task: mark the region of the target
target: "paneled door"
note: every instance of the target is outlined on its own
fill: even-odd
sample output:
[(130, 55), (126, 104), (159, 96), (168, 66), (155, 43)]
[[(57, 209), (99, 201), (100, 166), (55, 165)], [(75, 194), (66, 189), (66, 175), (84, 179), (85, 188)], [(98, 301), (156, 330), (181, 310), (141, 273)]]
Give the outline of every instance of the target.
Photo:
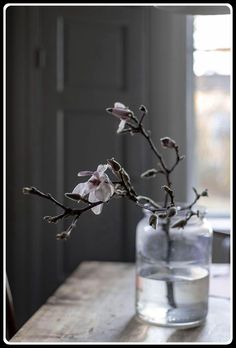
[[(71, 203), (63, 196), (64, 192), (70, 192), (81, 179), (76, 176), (79, 170), (95, 170), (99, 164), (105, 163), (108, 158), (115, 157), (126, 167), (136, 182), (139, 174), (145, 166), (145, 157), (141, 147), (142, 141), (135, 137), (121, 136), (115, 135), (118, 124), (116, 119), (106, 113), (105, 109), (118, 101), (138, 110), (139, 105), (145, 102), (146, 95), (145, 76), (147, 55), (145, 55), (146, 35), (145, 28), (146, 8), (136, 7), (108, 6), (93, 7), (68, 6), (64, 7), (41, 7), (40, 18), (42, 25), (41, 39), (42, 47), (41, 55), (42, 67), (42, 128), (43, 164), (42, 181), (44, 190), (49, 190), (60, 200)], [(99, 217), (90, 212), (80, 218), (70, 240), (57, 242), (57, 266), (62, 278), (84, 259), (126, 261), (134, 260), (134, 237), (136, 224), (140, 216), (140, 210), (130, 204), (115, 200), (107, 205)], [(44, 233), (52, 233), (56, 230), (55, 226), (48, 226)], [(56, 229), (58, 233), (64, 226), (59, 224)]]
[(131, 175), (135, 186), (143, 193), (138, 174), (147, 169), (147, 158), (143, 150), (144, 142), (137, 136), (117, 135), (118, 120), (104, 110), (118, 100), (137, 111), (140, 104), (148, 104), (147, 73), (149, 68), (148, 61), (148, 17), (147, 8), (136, 6), (18, 6), (7, 7), (7, 213), (7, 271), (14, 298), (18, 322), (20, 326), (48, 297), (56, 288), (77, 266), (83, 260), (133, 261), (135, 253), (135, 227), (143, 212), (131, 202), (120, 200), (114, 200), (105, 206), (101, 215), (96, 216), (91, 212), (82, 215), (68, 241), (56, 241), (56, 234), (64, 229), (70, 221), (56, 225), (51, 225), (41, 218), (46, 215), (56, 215), (60, 211), (49, 202), (38, 197), (27, 197), (22, 194), (22, 187), (31, 185), (51, 194), (68, 205), (73, 202), (64, 197), (64, 192), (70, 192), (83, 178), (76, 177), (79, 170), (95, 170), (99, 164), (105, 163), (108, 158), (114, 157), (121, 162)]
[(131, 175), (135, 186), (143, 193), (139, 175), (143, 171), (147, 169), (147, 157), (143, 150), (144, 142), (137, 136), (117, 135), (118, 120), (104, 111), (118, 100), (138, 112), (139, 105), (144, 104), (148, 105), (147, 73), (149, 69), (148, 60), (148, 8), (135, 6), (8, 6), (7, 13), (7, 188), (7, 271), (14, 298), (17, 316), (19, 325), (23, 324), (82, 260), (134, 261), (135, 249), (135, 227), (143, 212), (131, 202), (120, 200), (114, 200), (105, 206), (101, 215), (96, 216), (91, 212), (82, 215), (68, 241), (56, 241), (56, 234), (66, 228), (69, 221), (52, 226), (41, 218), (46, 215), (56, 215), (60, 211), (49, 202), (37, 197), (25, 197), (22, 193), (22, 187), (31, 185), (51, 194), (68, 205), (73, 202), (64, 197), (64, 192), (70, 192), (83, 178), (76, 177), (79, 170), (95, 170), (99, 164), (105, 163), (108, 158), (114, 157), (121, 162)]

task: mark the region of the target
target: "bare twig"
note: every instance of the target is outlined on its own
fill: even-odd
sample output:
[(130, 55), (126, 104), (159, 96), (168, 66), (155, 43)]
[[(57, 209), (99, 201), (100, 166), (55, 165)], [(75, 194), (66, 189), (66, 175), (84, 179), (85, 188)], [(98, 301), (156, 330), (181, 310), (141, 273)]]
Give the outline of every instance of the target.
[[(145, 106), (141, 104), (140, 109), (143, 113), (139, 121), (133, 112), (131, 119), (134, 123), (126, 122), (127, 127), (121, 133), (140, 134), (146, 139), (154, 155), (158, 158), (161, 170), (159, 172), (165, 175), (167, 187), (171, 188), (172, 184), (170, 177), (170, 175), (174, 170), (180, 161), (184, 159), (184, 156), (180, 156), (179, 152), (179, 148), (173, 140), (167, 137), (162, 139), (168, 142), (168, 147), (174, 149), (176, 154), (176, 159), (174, 163), (171, 168), (168, 168), (160, 152), (159, 152), (152, 139), (149, 131), (146, 130), (143, 124), (144, 117), (147, 115), (147, 110)], [(164, 208), (167, 206), (168, 198), (169, 194), (166, 192), (164, 204)]]
[(32, 194), (49, 200), (64, 210), (64, 212), (58, 215), (54, 216), (45, 216), (44, 219), (45, 220), (49, 223), (56, 223), (60, 220), (65, 219), (63, 218), (73, 217), (73, 221), (72, 222), (67, 229), (67, 230), (60, 233), (57, 236), (58, 239), (67, 239), (70, 235), (72, 230), (76, 225), (77, 220), (81, 214), (82, 214), (87, 211), (92, 209), (94, 207), (104, 203), (106, 202), (100, 201), (99, 201), (91, 203), (84, 199), (83, 201), (89, 204), (85, 207), (80, 209), (75, 209), (67, 207), (55, 199), (52, 195), (48, 193), (44, 193), (34, 187), (27, 187), (23, 188), (23, 193), (26, 194)]
[(194, 188), (192, 188), (195, 194), (195, 198), (192, 203), (184, 207), (181, 207), (180, 211), (181, 210), (191, 210), (192, 208), (197, 202), (201, 197), (207, 197), (208, 195), (208, 190), (206, 189), (200, 193), (197, 192), (196, 188), (192, 187)]

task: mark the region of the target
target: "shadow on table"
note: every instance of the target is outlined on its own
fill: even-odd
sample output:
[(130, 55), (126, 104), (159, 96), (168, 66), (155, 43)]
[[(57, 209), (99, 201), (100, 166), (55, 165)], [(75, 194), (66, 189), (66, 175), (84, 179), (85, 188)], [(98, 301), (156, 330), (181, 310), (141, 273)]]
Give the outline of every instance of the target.
[(167, 338), (166, 342), (200, 342), (202, 341), (198, 339), (201, 337), (204, 330), (204, 325), (201, 325), (201, 326), (193, 328), (186, 329), (182, 329), (176, 330)]
[(122, 342), (145, 342), (149, 326), (149, 325), (142, 322), (134, 315), (128, 322), (125, 327), (123, 331), (119, 334), (119, 338), (118, 340)]
[(194, 328), (184, 329), (179, 329), (177, 330), (173, 328), (163, 327), (155, 325), (148, 324), (143, 321), (134, 315), (128, 322), (125, 327), (123, 331), (119, 335), (119, 341), (124, 342), (157, 342), (155, 343), (164, 342), (198, 342), (201, 336), (204, 329), (204, 325), (199, 326)]

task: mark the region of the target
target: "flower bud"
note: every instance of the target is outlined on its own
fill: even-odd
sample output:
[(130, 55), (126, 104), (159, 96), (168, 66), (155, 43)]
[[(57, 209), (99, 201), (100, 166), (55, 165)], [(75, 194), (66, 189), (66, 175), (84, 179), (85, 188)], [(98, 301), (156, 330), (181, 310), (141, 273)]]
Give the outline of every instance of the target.
[(206, 188), (201, 194), (202, 197), (208, 197), (208, 191)]
[(148, 112), (147, 108), (143, 105), (142, 104), (139, 108), (140, 111), (147, 113)]
[(149, 225), (154, 229), (156, 229), (157, 222), (158, 218), (156, 214), (152, 214), (149, 219)]
[(167, 185), (163, 185), (162, 187), (166, 192), (170, 194), (173, 193), (173, 190), (168, 187)]
[(47, 221), (49, 223), (57, 223), (58, 221), (57, 216), (53, 217), (54, 216), (44, 216), (43, 219)]
[(186, 219), (181, 219), (183, 220), (179, 220), (172, 225), (171, 228), (184, 228), (184, 227), (187, 223)]
[(68, 231), (64, 231), (62, 232), (57, 234), (56, 237), (57, 240), (67, 240), (70, 236), (71, 230), (66, 230)]
[(117, 172), (121, 169), (121, 165), (116, 161), (115, 162), (114, 158), (109, 159), (107, 161), (108, 163), (112, 168), (115, 172)]
[(160, 139), (162, 147), (165, 148), (175, 148), (176, 146), (176, 144), (174, 140), (169, 137), (165, 137)]
[(133, 116), (133, 112), (127, 107), (120, 103), (115, 103), (115, 106), (112, 108), (106, 108), (106, 111), (117, 117), (121, 119), (126, 120)]
[(173, 206), (169, 208), (167, 212), (167, 216), (170, 217), (172, 217), (176, 215), (177, 211), (176, 207), (174, 206)]
[(112, 113), (113, 109), (114, 108), (106, 108), (106, 110), (108, 113)]
[(33, 189), (28, 187), (24, 187), (22, 190), (23, 194), (28, 194), (32, 193)]
[(141, 178), (151, 178), (155, 177), (158, 171), (154, 168), (152, 169), (150, 169), (141, 174)]

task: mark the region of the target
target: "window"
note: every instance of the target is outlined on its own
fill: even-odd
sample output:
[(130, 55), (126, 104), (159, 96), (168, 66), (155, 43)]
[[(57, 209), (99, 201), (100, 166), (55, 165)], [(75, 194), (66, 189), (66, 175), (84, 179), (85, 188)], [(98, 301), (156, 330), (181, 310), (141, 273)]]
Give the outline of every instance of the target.
[(194, 170), (196, 186), (200, 189), (208, 188), (209, 192), (209, 196), (207, 204), (209, 213), (219, 216), (225, 216), (229, 215), (230, 209), (230, 144), (231, 98), (230, 84), (231, 74), (231, 15), (207, 15), (203, 16), (194, 16), (193, 21), (193, 47), (194, 101), (195, 144), (194, 149)]

